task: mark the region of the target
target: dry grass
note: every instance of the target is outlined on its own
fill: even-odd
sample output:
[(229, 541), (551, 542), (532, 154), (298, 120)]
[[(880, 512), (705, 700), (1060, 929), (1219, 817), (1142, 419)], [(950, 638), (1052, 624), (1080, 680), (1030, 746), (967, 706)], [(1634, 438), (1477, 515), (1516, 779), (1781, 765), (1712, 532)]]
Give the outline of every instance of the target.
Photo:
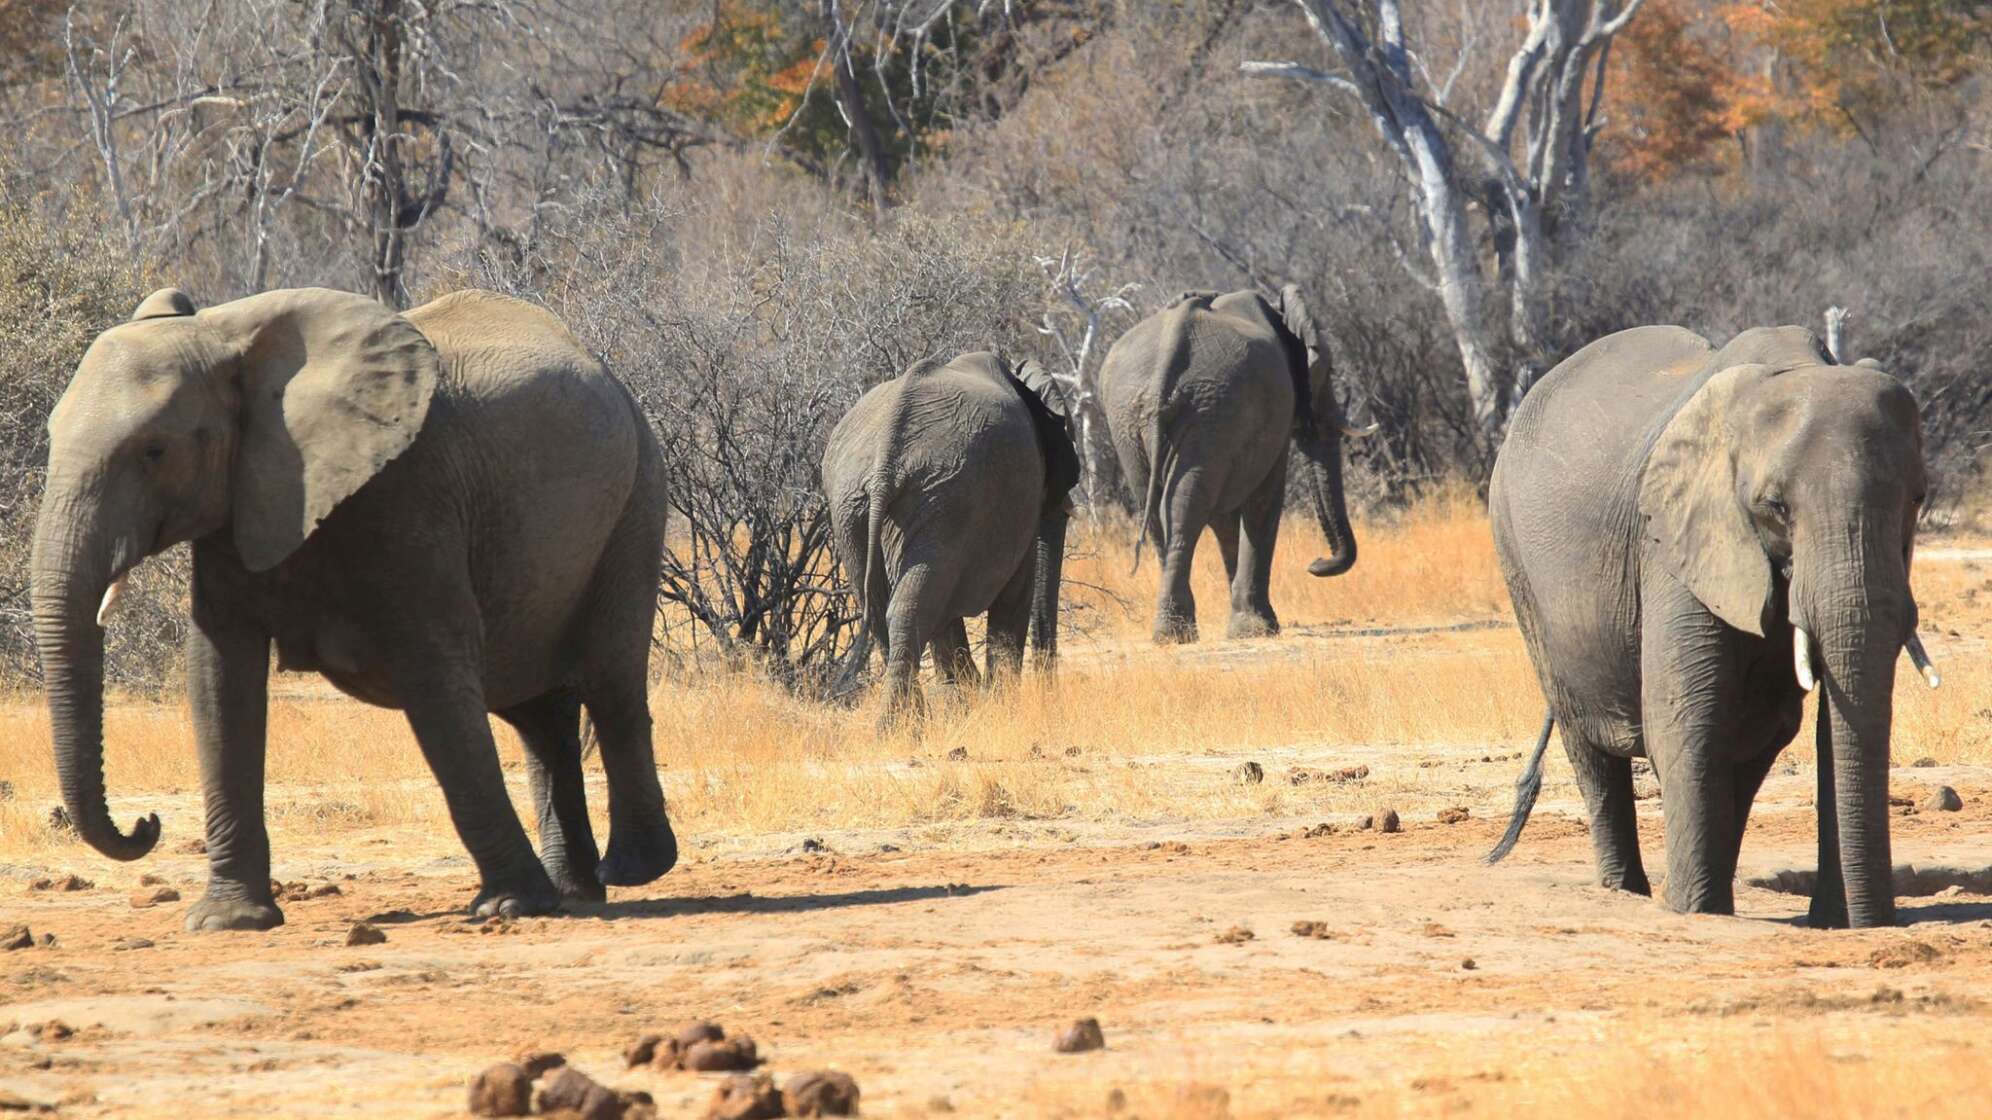
[[(1349, 575), (1324, 581), (1307, 577), (1299, 560), (1321, 546), (1316, 532), (1299, 520), (1288, 525), (1273, 595), (1290, 629), (1285, 639), (1159, 649), (1146, 642), (1155, 565), (1129, 576), (1124, 536), (1079, 540), (1070, 568), (1078, 617), (1057, 679), (1029, 678), (999, 693), (956, 695), (929, 681), (933, 716), (924, 728), (879, 734), (874, 701), (845, 710), (806, 703), (752, 676), (714, 671), (664, 682), (653, 695), (659, 760), (666, 768), (674, 819), (694, 835), (734, 835), (836, 828), (928, 827), (940, 842), (953, 823), (1009, 819), (1086, 823), (1308, 815), (1367, 810), (1383, 799), (1413, 809), (1475, 793), (1411, 766), (1379, 766), (1365, 783), (1295, 785), (1283, 780), (1287, 767), (1392, 761), (1394, 749), (1447, 744), (1503, 751), (1522, 748), (1541, 714), (1535, 681), (1513, 628), (1389, 635), (1358, 633), (1362, 629), (1504, 619), (1507, 607), (1484, 521), (1469, 491), (1445, 492), (1390, 522), (1360, 525), (1363, 559)], [(271, 709), (270, 820), (279, 834), (431, 823), (441, 845), (451, 842), (442, 801), (399, 714), (297, 692), (304, 680), (287, 679)], [(1919, 562), (1918, 584), (1931, 647), (1948, 674), (1944, 689), (1930, 693), (1906, 667), (1898, 682), (1897, 758), (1992, 762), (1992, 683), (1981, 670), (1980, 626), (1992, 612), (1992, 567), (1958, 559)], [(107, 713), (107, 780), (121, 819), (172, 804), (176, 836), (186, 838), (199, 788), (191, 732), (181, 703), (114, 702)], [(0, 769), (16, 792), (0, 804), (0, 850), (53, 845), (44, 816), (56, 796), (45, 711), (32, 697), (0, 705)], [(1217, 549), (1207, 540), (1198, 557), (1197, 587), (1205, 634), (1221, 634), (1227, 601)], [(497, 733), (518, 804), (526, 806), (518, 744), (501, 724)], [(1228, 770), (1244, 754), (1263, 760), (1268, 780), (1255, 786), (1231, 781)], [(1792, 747), (1795, 760), (1809, 763), (1810, 731)]]

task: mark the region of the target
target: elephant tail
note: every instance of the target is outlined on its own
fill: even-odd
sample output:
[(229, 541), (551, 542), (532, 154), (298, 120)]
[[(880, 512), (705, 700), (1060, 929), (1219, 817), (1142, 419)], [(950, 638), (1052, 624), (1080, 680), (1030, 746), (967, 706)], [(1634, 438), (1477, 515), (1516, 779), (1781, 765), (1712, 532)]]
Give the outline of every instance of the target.
[(1484, 862), (1491, 865), (1500, 861), (1513, 849), (1528, 820), (1541, 789), (1543, 774), (1543, 763), (1554, 722), (1553, 712), (1546, 712), (1539, 736), (1523, 772), (1516, 782), (1516, 802), (1510, 821), (1502, 838), (1484, 858)]
[(1143, 543), (1148, 537), (1152, 526), (1159, 560), (1161, 550), (1164, 546), (1162, 530), (1159, 521), (1160, 481), (1167, 457), (1163, 444), (1165, 437), (1161, 415), (1162, 407), (1158, 401), (1156, 420), (1152, 430), (1149, 451), (1150, 469), (1144, 493), (1136, 536), (1133, 543), (1133, 561), (1130, 574), (1138, 572)]

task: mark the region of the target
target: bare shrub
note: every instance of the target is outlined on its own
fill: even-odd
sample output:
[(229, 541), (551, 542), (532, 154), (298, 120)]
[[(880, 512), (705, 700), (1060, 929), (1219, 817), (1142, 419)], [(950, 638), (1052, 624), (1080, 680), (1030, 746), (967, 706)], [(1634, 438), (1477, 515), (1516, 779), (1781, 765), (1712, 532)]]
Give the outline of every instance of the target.
[(549, 233), (547, 251), (576, 265), (542, 271), (485, 256), (470, 266), (478, 282), (545, 302), (632, 387), (654, 422), (665, 451), (672, 516), (660, 595), (666, 614), (666, 654), (754, 663), (796, 688), (818, 691), (854, 636), (855, 610), (835, 569), (817, 465), (830, 428), (865, 388), (898, 374), (917, 360), (1032, 341), (1043, 285), (1029, 255), (997, 231), (956, 218), (902, 209), (876, 231), (832, 212), (771, 211), (743, 221), (687, 193), (664, 192), (625, 208), (613, 200), (581, 208), (588, 218)]

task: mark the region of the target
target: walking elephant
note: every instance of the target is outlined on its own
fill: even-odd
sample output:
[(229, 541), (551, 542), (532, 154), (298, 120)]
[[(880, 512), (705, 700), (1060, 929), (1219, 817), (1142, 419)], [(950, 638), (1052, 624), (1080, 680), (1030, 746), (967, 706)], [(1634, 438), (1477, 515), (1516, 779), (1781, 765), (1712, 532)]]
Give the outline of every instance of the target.
[(1124, 475), (1141, 502), (1135, 564), (1144, 541), (1153, 536), (1163, 569), (1153, 634), (1157, 643), (1196, 641), (1197, 625), (1190, 583), (1195, 544), (1206, 526), (1216, 535), (1231, 584), (1230, 637), (1276, 634), (1280, 626), (1268, 595), (1272, 560), (1285, 500), (1289, 438), (1296, 441), (1307, 464), (1304, 482), (1331, 552), (1308, 567), (1313, 576), (1338, 576), (1354, 564), (1357, 551), (1342, 492), (1341, 438), (1370, 434), (1350, 427), (1334, 402), (1331, 355), (1297, 287), (1284, 287), (1278, 308), (1253, 291), (1185, 293), (1175, 304), (1135, 325), (1110, 348), (1099, 374), (1099, 393)]
[(1733, 877), (1752, 800), (1778, 753), (1797, 733), (1805, 694), (1818, 687), (1818, 875), (1809, 915), (1815, 926), (1884, 926), (1893, 920), (1887, 785), (1895, 662), (1905, 646), (1933, 686), (1937, 680), (1918, 639), (1908, 572), (1925, 477), (1917, 402), (1901, 383), (1869, 364), (1838, 366), (1810, 332), (1796, 326), (1745, 331), (1719, 350), (1689, 331), (1660, 325), (1623, 331), (1588, 345), (1543, 378), (1518, 408), (1491, 478), (1490, 515), (1499, 559), (1550, 713), (1521, 782), (1514, 818), (1490, 862), (1513, 846), (1535, 797), (1550, 726), (1558, 726), (1586, 804), (1600, 878), (1604, 886), (1650, 893), (1638, 848), (1630, 758), (1650, 757), (1665, 796), (1666, 903), (1682, 912), (1733, 913)]
[(973, 351), (947, 363), (923, 362), (866, 392), (831, 431), (820, 471), (833, 523), (833, 547), (862, 604), (862, 629), (852, 665), (861, 667), (871, 644), (880, 648), (887, 666), (886, 720), (925, 710), (915, 678), (923, 649), (933, 645), (937, 664), (951, 677), (964, 671), (967, 652), (962, 618), (987, 612), (987, 666), (991, 678), (1020, 671), (1026, 638), (1032, 632), (1045, 659), (1055, 654), (1058, 600), (1070, 491), (1079, 478), (1078, 460), (1048, 378), (1033, 362), (1016, 372), (996, 353)]
[[(209, 885), (185, 918), (189, 930), (266, 929), (284, 921), (272, 895), (263, 796), (270, 648), (280, 668), (315, 671), (359, 700), (404, 711), (481, 877), (475, 915), (544, 914), (568, 897), (601, 899), (604, 886), (649, 883), (673, 866), (677, 851), (653, 761), (645, 674), (666, 509), (657, 445), (633, 398), (549, 313), (511, 298), (467, 290), (400, 314), (362, 296), (320, 289), (273, 291), (198, 311), (181, 291), (162, 289), (93, 343), (52, 414), (48, 479), (32, 551), (33, 604), (63, 800), (81, 838), (114, 860), (141, 858), (160, 837), (156, 814), (121, 832), (108, 813), (102, 770), (102, 626), (131, 567), (173, 544), (192, 541), (192, 620), (185, 662), (205, 800)], [(537, 858), (506, 793), (486, 713), (503, 717), (524, 739), (542, 844)], [(599, 732), (611, 821), (607, 855), (598, 858), (583, 795), (578, 727), (584, 703)]]

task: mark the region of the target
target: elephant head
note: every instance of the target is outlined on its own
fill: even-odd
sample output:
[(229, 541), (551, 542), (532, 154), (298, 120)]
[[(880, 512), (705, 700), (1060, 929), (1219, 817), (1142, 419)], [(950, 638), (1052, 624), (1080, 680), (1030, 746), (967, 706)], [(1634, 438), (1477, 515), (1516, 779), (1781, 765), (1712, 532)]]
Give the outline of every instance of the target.
[(1907, 387), (1873, 366), (1836, 366), (1807, 331), (1784, 328), (1748, 332), (1716, 354), (1652, 444), (1641, 479), (1638, 508), (1646, 517), (1647, 551), (1724, 624), (1749, 634), (1793, 641), (1795, 674), (1801, 687), (1820, 685), (1820, 870), (1813, 917), (1822, 924), (1884, 925), (1893, 918), (1887, 789), (1895, 663), (1905, 644), (1923, 666), (1909, 575), (1915, 524), (1926, 486), (1918, 406)]
[(107, 856), (125, 861), (143, 856), (159, 837), (156, 814), (123, 833), (109, 817), (102, 780), (102, 623), (126, 574), (144, 558), (180, 542), (222, 534), (250, 571), (268, 570), (297, 550), (321, 520), (412, 442), (422, 425), (439, 372), (436, 351), (410, 322), (366, 297), (319, 289), (270, 292), (198, 312), (185, 293), (169, 288), (145, 298), (130, 321), (107, 330), (92, 343), (49, 420), (49, 467), (31, 558), (33, 608), (64, 804), (82, 838)]
[(1030, 626), (1031, 640), (1039, 666), (1050, 666), (1056, 655), (1059, 596), (1066, 531), (1073, 506), (1069, 495), (1080, 479), (1080, 463), (1070, 431), (1071, 417), (1067, 399), (1051, 374), (1035, 361), (1027, 359), (1013, 373), (1032, 416), (1046, 463), (1045, 497), (1036, 542), (1036, 570)]
[(1333, 366), (1329, 346), (1297, 285), (1284, 285), (1272, 322), (1287, 352), (1294, 381), (1296, 412), (1294, 436), (1305, 463), (1306, 488), (1331, 554), (1311, 561), (1308, 571), (1317, 578), (1343, 574), (1354, 565), (1358, 550), (1347, 512), (1343, 486), (1341, 442), (1344, 436), (1359, 438), (1373, 433), (1376, 428), (1358, 429), (1351, 427), (1337, 405), (1333, 385)]

